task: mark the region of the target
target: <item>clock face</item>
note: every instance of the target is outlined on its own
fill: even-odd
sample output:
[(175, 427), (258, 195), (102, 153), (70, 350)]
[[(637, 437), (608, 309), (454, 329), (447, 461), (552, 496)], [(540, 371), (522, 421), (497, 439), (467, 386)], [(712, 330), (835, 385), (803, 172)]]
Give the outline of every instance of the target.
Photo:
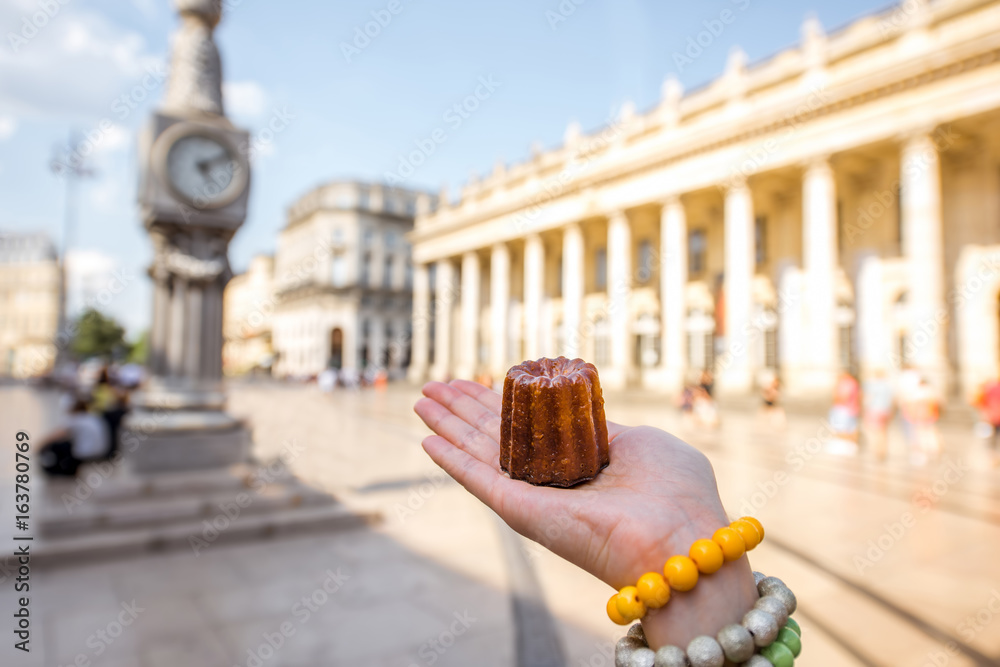
[(165, 165), (166, 176), (176, 193), (198, 208), (212, 208), (228, 204), (241, 192), (245, 183), (245, 173), (241, 173), (245, 167), (226, 143), (205, 134), (187, 134), (173, 141), (166, 154)]

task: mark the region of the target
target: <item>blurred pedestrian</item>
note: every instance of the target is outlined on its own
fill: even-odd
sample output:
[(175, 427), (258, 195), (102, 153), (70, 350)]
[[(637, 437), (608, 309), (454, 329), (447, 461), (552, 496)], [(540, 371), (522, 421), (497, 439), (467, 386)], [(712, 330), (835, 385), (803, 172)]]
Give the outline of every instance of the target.
[(853, 455), (857, 453), (858, 447), (858, 440), (860, 404), (860, 387), (856, 378), (847, 371), (842, 371), (834, 387), (833, 405), (830, 410), (829, 417), (830, 424), (833, 431), (833, 437), (828, 445), (828, 450), (832, 453), (846, 455)]
[(337, 372), (333, 367), (328, 367), (319, 374), (317, 381), (318, 388), (325, 393), (332, 393), (336, 386), (337, 382)]
[(877, 460), (883, 461), (887, 458), (888, 448), (888, 427), (891, 420), (894, 407), (893, 389), (883, 369), (877, 369), (865, 383), (863, 389), (864, 419), (866, 442)]
[(771, 372), (765, 379), (761, 387), (761, 415), (767, 426), (773, 429), (779, 430), (784, 428), (786, 423), (785, 411), (780, 402), (781, 395), (780, 380), (776, 373)]
[(974, 405), (980, 411), (981, 419), (990, 429), (991, 451), (994, 465), (1000, 465), (1000, 380), (994, 379), (983, 384), (975, 398)]
[(709, 399), (713, 399), (714, 383), (714, 378), (712, 372), (706, 369), (701, 372), (699, 383), (701, 390), (707, 395)]
[(44, 472), (52, 477), (75, 477), (80, 466), (87, 461), (104, 459), (108, 457), (110, 448), (110, 438), (106, 421), (100, 416), (90, 411), (87, 401), (81, 397), (74, 397), (67, 416), (61, 427), (46, 437), (38, 457), (39, 462)]
[(915, 426), (909, 419), (910, 411), (906, 408), (914, 399), (919, 387), (921, 379), (921, 373), (908, 364), (904, 364), (897, 380), (897, 389), (896, 393), (899, 406), (899, 417), (905, 440), (908, 446), (916, 440)]
[(120, 440), (120, 426), (129, 409), (129, 396), (127, 391), (114, 383), (108, 369), (104, 367), (99, 373), (91, 393), (89, 410), (100, 417), (105, 421), (109, 438), (109, 447), (105, 455), (109, 458), (119, 450)]
[(911, 426), (911, 437), (909, 442), (911, 463), (915, 465), (924, 465), (930, 460), (938, 457), (941, 447), (937, 427), (940, 414), (940, 401), (935, 390), (926, 378), (921, 377), (916, 388), (903, 406), (905, 417)]

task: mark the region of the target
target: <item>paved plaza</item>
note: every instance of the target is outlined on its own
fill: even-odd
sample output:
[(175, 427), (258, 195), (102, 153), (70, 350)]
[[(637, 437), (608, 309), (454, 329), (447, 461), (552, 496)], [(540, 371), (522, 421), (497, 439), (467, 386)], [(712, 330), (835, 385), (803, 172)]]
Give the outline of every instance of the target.
[[(13, 652), (7, 629), (0, 664), (21, 666), (189, 667), (362, 665), (368, 667), (611, 665), (607, 656), (620, 632), (604, 615), (610, 588), (507, 530), (489, 511), (438, 471), (418, 445), (427, 430), (411, 410), (418, 390), (401, 384), (384, 391), (321, 393), (314, 387), (268, 383), (234, 383), (229, 408), (253, 423), (256, 455), (262, 461), (291, 450), (290, 466), (307, 484), (331, 492), (354, 509), (380, 512), (384, 519), (375, 527), (238, 544), (215, 544), (197, 554), (189, 550), (32, 572), (32, 653)], [(888, 462), (834, 456), (821, 450), (815, 438), (824, 432), (821, 417), (793, 416), (784, 432), (772, 432), (751, 413), (724, 413), (722, 428), (716, 433), (682, 433), (711, 457), (729, 514), (755, 513), (767, 527), (767, 539), (752, 555), (753, 568), (782, 577), (797, 592), (806, 648), (797, 665), (924, 667), (928, 665), (1000, 665), (1000, 470), (988, 466), (985, 447), (972, 436), (971, 426), (956, 418), (943, 426), (944, 459), (924, 468), (911, 468), (895, 433)], [(4, 434), (27, 428), (37, 438), (55, 419), (56, 394), (19, 387), (0, 388)], [(608, 395), (609, 419), (680, 429), (676, 411), (665, 398), (639, 395)], [(13, 456), (0, 463), (3, 522), (12, 525)], [(6, 575), (0, 589), (0, 610), (9, 623), (13, 601), (12, 580)]]

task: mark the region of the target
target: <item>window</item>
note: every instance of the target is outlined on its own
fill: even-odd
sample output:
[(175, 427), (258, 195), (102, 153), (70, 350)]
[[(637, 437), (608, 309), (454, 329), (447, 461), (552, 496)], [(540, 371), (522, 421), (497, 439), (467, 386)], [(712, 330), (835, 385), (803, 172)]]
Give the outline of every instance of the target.
[(344, 239), (344, 230), (339, 227), (335, 227), (332, 232), (333, 245), (338, 246), (343, 245)]
[(362, 190), (364, 191), (359, 192), (359, 198), (358, 207), (366, 210), (369, 206), (369, 192), (366, 190)]
[(658, 365), (660, 354), (660, 326), (658, 321), (651, 313), (643, 313), (637, 320), (633, 328), (636, 337), (634, 350), (635, 354), (634, 362), (637, 367), (650, 368)]
[(372, 265), (372, 257), (370, 252), (366, 252), (363, 257), (362, 274), (362, 282), (364, 286), (373, 286), (372, 273), (373, 268)]
[(693, 275), (702, 274), (706, 269), (707, 240), (705, 230), (700, 229), (691, 231), (688, 238), (688, 254), (689, 272)]
[(397, 235), (395, 231), (390, 230), (386, 232), (384, 241), (386, 249), (391, 250), (395, 249), (397, 242)]
[(393, 271), (394, 265), (392, 256), (388, 255), (384, 258), (383, 275), (383, 289), (391, 289), (393, 282)]
[(637, 278), (639, 283), (648, 283), (652, 275), (655, 260), (652, 242), (648, 239), (640, 242), (639, 247), (639, 264), (637, 272)]
[(331, 284), (335, 287), (344, 287), (347, 283), (347, 267), (346, 256), (342, 253), (338, 252), (333, 254), (331, 258)]
[(610, 362), (610, 349), (609, 328), (606, 318), (600, 317), (595, 321), (594, 328), (594, 353), (595, 365), (599, 366), (607, 366)]
[(363, 236), (363, 243), (365, 248), (369, 248), (373, 245), (374, 241), (374, 230), (370, 229), (365, 229)]
[(757, 216), (755, 219), (755, 260), (758, 267), (767, 261), (766, 245), (767, 239), (766, 231), (767, 227), (767, 220), (766, 216)]
[(599, 291), (607, 288), (607, 251), (604, 247), (597, 249), (595, 259), (595, 288)]

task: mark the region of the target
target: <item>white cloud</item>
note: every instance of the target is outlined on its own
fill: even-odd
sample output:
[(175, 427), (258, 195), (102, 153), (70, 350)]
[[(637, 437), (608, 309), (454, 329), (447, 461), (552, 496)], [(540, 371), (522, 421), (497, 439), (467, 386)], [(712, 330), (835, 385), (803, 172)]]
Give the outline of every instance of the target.
[[(62, 9), (15, 51), (5, 44), (0, 50), (0, 113), (24, 117), (50, 117), (95, 120), (101, 118), (116, 118), (111, 105), (163, 61), (149, 52), (142, 36), (113, 24), (97, 14), (75, 10), (72, 5), (57, 5)], [(26, 11), (23, 7), (0, 2), (0, 24), (20, 26)]]
[(239, 81), (237, 82), (224, 82), (223, 87), (224, 102), (227, 115), (239, 116), (245, 118), (255, 118), (260, 116), (267, 110), (268, 96), (262, 87), (256, 81)]
[(0, 116), (0, 141), (4, 141), (12, 136), (16, 130), (17, 126), (17, 119), (11, 116)]

